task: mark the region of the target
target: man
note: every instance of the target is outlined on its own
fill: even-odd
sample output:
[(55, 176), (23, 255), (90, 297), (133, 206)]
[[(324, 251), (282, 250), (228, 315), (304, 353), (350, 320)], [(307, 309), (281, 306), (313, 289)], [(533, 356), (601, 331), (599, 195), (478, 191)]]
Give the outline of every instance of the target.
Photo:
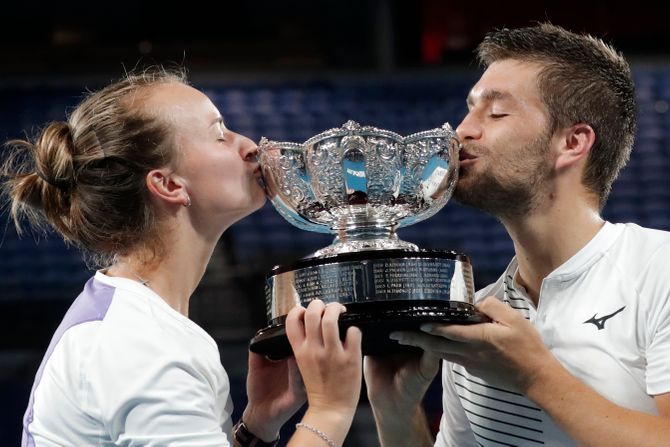
[(565, 445), (640, 446), (670, 445), (670, 257), (670, 233), (604, 221), (600, 215), (614, 180), (629, 157), (635, 131), (634, 89), (628, 64), (615, 50), (590, 36), (574, 34), (548, 23), (529, 28), (500, 30), (486, 36), (477, 52), (486, 70), (467, 97), (468, 112), (456, 131), (462, 143), (460, 177), (455, 198), (499, 217), (514, 242), (515, 256), (499, 280), (476, 294), (477, 308), (493, 322), (467, 326), (431, 324), (422, 326), (422, 332), (398, 332), (390, 335), (400, 343), (424, 348), (423, 356), (409, 360), (365, 358), (365, 375), (381, 442), (385, 447), (433, 445), (419, 403), (437, 369), (437, 358), (442, 358), (444, 412), (435, 446)]

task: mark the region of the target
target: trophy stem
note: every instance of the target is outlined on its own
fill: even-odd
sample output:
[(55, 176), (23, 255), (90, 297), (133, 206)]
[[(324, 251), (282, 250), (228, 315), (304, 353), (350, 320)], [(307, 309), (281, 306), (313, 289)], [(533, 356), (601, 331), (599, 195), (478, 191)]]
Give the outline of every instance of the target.
[(340, 229), (332, 229), (337, 234), (332, 244), (319, 250), (312, 255), (313, 257), (328, 256), (344, 253), (373, 250), (402, 250), (419, 251), (418, 247), (414, 244), (399, 239), (395, 231), (395, 225), (385, 225), (381, 223), (374, 225), (368, 225), (352, 224)]

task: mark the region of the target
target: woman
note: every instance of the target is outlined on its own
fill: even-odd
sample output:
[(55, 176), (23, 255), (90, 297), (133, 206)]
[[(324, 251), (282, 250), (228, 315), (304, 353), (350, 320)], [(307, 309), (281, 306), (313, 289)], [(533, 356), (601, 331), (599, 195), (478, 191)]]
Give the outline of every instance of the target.
[(344, 307), (313, 301), (307, 309), (296, 308), (288, 315), (287, 330), (296, 358), (274, 363), (250, 352), (247, 386), (248, 404), (239, 423), (232, 427), (228, 377), (220, 363), (218, 349), (213, 339), (187, 317), (189, 299), (202, 277), (218, 239), (230, 225), (261, 207), (264, 201), (256, 159), (256, 146), (247, 138), (227, 129), (217, 108), (204, 94), (188, 85), (183, 75), (160, 69), (130, 76), (86, 97), (66, 121), (47, 125), (34, 143), (14, 140), (2, 173), (16, 224), (25, 215), (34, 225), (50, 224), (69, 242), (92, 254), (102, 268), (89, 281), (58, 327), (37, 374), (24, 420), (23, 445), (239, 445), (275, 445), (280, 428), (306, 399), (296, 364), (305, 386), (309, 407), (288, 445), (341, 445), (350, 426), (358, 399), (361, 377), (360, 330), (349, 328), (344, 343), (339, 339), (337, 320)]

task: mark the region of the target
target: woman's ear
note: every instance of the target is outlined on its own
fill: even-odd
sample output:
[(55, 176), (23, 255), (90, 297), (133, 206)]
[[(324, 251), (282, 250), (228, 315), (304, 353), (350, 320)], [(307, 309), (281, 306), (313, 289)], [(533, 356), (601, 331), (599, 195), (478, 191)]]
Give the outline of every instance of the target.
[(190, 198), (187, 191), (185, 182), (181, 177), (166, 169), (156, 169), (151, 171), (147, 174), (146, 181), (147, 187), (151, 195), (155, 198), (168, 203), (177, 205), (190, 206)]
[(596, 139), (596, 133), (590, 125), (583, 123), (579, 123), (563, 130), (560, 143), (558, 155), (556, 159), (556, 169), (560, 170), (568, 168), (581, 161), (585, 162), (592, 147)]

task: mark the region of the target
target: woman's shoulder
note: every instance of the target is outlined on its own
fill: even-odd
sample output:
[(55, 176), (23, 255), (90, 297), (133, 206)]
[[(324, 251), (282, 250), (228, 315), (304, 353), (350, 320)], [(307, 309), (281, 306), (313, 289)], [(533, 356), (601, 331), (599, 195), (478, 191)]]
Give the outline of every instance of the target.
[(191, 387), (205, 386), (209, 390), (227, 387), (227, 377), (221, 364), (218, 349), (213, 340), (193, 329), (194, 323), (170, 308), (156, 296), (147, 291), (122, 284), (114, 290), (114, 297), (105, 317), (91, 341), (91, 348), (83, 365), (83, 380), (88, 384), (91, 399), (97, 402), (126, 402), (124, 396), (133, 399), (133, 393), (140, 389), (153, 390), (161, 389), (168, 390), (176, 384), (187, 384)]
[(84, 374), (99, 368), (108, 370), (140, 368), (146, 363), (171, 362), (216, 364), (220, 365), (219, 353), (216, 343), (207, 333), (186, 317), (176, 312), (158, 297), (145, 290), (133, 288), (133, 285), (96, 275), (87, 282), (83, 290), (70, 307), (53, 336), (45, 357), (45, 363), (61, 362), (64, 369), (70, 369), (67, 364)]

